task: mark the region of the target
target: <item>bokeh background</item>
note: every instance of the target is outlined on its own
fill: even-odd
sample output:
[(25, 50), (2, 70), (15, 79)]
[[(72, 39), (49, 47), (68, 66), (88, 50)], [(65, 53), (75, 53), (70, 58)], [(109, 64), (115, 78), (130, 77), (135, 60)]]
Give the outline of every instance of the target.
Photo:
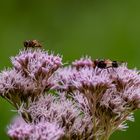
[[(18, 53), (19, 49), (23, 48), (23, 41), (27, 39), (36, 39), (41, 41), (45, 49), (51, 50), (55, 52), (63, 55), (63, 62), (70, 62), (74, 60), (79, 58), (84, 55), (90, 55), (93, 59), (98, 58), (107, 58), (120, 61), (128, 62), (128, 66), (131, 68), (135, 68), (140, 69), (140, 1), (138, 0), (92, 0), (35, 0), (37, 1), (29, 0), (0, 0), (0, 70), (5, 69), (3, 68), (11, 67), (10, 56), (16, 55)], [(13, 109), (10, 104), (1, 98), (0, 99), (0, 140), (8, 140), (6, 133), (7, 126), (10, 122), (11, 118), (15, 115), (15, 112), (12, 112)], [(129, 123), (129, 129), (125, 132), (117, 132), (111, 136), (111, 140), (119, 140), (123, 139), (128, 140), (135, 140), (139, 139), (140, 135), (140, 111), (135, 112), (135, 122)]]

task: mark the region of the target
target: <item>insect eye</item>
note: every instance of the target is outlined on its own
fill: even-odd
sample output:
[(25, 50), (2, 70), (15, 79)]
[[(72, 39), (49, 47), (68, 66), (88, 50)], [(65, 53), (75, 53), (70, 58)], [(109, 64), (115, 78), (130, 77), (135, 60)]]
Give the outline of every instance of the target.
[(26, 40), (24, 43), (25, 48), (27, 45), (28, 47), (28, 42)]
[(99, 67), (97, 68), (106, 68), (106, 63), (103, 61), (99, 61), (97, 66)]
[(112, 61), (112, 67), (113, 67), (117, 68), (118, 66), (118, 65), (117, 61)]

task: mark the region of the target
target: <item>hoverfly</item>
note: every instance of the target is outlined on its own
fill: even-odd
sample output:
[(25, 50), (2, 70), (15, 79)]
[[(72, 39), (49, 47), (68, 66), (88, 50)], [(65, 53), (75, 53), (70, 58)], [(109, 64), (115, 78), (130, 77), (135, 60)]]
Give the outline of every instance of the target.
[(27, 51), (27, 48), (41, 48), (43, 46), (36, 40), (27, 40), (23, 42), (24, 46), (26, 49)]

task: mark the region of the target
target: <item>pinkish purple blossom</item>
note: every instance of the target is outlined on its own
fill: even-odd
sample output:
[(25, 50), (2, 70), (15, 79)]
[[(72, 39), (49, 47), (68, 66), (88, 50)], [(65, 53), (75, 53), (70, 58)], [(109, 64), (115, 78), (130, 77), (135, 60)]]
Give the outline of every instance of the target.
[[(57, 82), (56, 83), (54, 88), (59, 91), (64, 91), (68, 93), (66, 94), (71, 94), (80, 93), (87, 99), (91, 114), (92, 114), (93, 120), (93, 133), (102, 132), (102, 136), (103, 138), (105, 134), (108, 138), (116, 129), (122, 129), (127, 128), (123, 125), (126, 120), (132, 120), (133, 122), (132, 112), (135, 110), (139, 109), (140, 105), (140, 76), (136, 70), (129, 70), (126, 65), (120, 65), (119, 67), (114, 69), (112, 68), (105, 69), (86, 67), (77, 70), (74, 68), (68, 67), (70, 68), (65, 68), (60, 71), (57, 71), (57, 72), (53, 78), (53, 81)], [(67, 74), (67, 69), (69, 70)]]
[(93, 67), (94, 63), (91, 59), (91, 58), (87, 56), (85, 57), (84, 57), (78, 60), (74, 60), (76, 61), (72, 62), (72, 65), (74, 68), (75, 66), (78, 71), (80, 68), (90, 67)]
[[(48, 82), (48, 80), (51, 76), (62, 64), (61, 59), (58, 55), (56, 56), (52, 54), (47, 54), (49, 53), (42, 50), (38, 49), (36, 50), (28, 50), (20, 52), (20, 54), (16, 56), (11, 58), (12, 62), (12, 63), (14, 67), (17, 71), (21, 71), (26, 77), (29, 77), (33, 79), (37, 83), (39, 87), (36, 88), (41, 88), (42, 90), (49, 89), (51, 85)], [(41, 90), (40, 92), (42, 92)]]
[(20, 140), (29, 139), (30, 135), (33, 134), (33, 129), (31, 125), (26, 123), (22, 118), (18, 117), (17, 117), (13, 120), (12, 124), (8, 127), (8, 132), (7, 132), (9, 137), (13, 140)]
[[(24, 101), (24, 98), (31, 97), (31, 95), (33, 99), (41, 94), (44, 94), (44, 91), (49, 90), (51, 87), (51, 83), (49, 83), (49, 79), (54, 72), (62, 65), (61, 58), (62, 57), (56, 56), (55, 56), (52, 54), (49, 55), (48, 52), (43, 51), (38, 49), (39, 50), (31, 50), (21, 51), (19, 55), (16, 56), (11, 58), (14, 67), (13, 68), (13, 69), (3, 71), (0, 75), (0, 92), (2, 96), (7, 96), (8, 93), (11, 98), (13, 95), (16, 96), (20, 96)], [(16, 95), (14, 94), (18, 94), (19, 95)]]
[[(62, 58), (57, 55), (57, 56), (54, 55), (39, 49), (32, 50), (28, 49), (30, 50), (25, 50), (20, 52), (20, 54), (16, 56), (11, 58), (13, 66), (14, 67), (9, 70), (5, 70), (0, 73), (0, 95), (13, 105), (17, 109), (23, 109), (22, 110), (22, 116), (27, 120), (25, 121), (30, 121), (30, 115), (25, 112), (25, 110), (30, 105), (30, 103), (36, 100), (52, 87), (52, 85), (49, 81), (50, 78), (53, 74), (62, 64), (61, 59)], [(24, 109), (21, 108), (26, 108)]]
[[(45, 97), (40, 98), (37, 102), (33, 102), (30, 106), (27, 112), (30, 114), (33, 121), (34, 122), (39, 122), (40, 120), (44, 120), (51, 123), (56, 122), (60, 127), (64, 129), (65, 134), (65, 138), (69, 138), (70, 139), (82, 137), (84, 138), (84, 135), (86, 135), (86, 137), (93, 137), (93, 135), (88, 135), (91, 133), (92, 133), (93, 126), (92, 125), (92, 120), (90, 115), (85, 113), (85, 112), (82, 113), (82, 110), (76, 103), (76, 102), (72, 100), (68, 100), (65, 96), (60, 96), (60, 98), (49, 95), (48, 95), (44, 98)], [(81, 116), (81, 112), (82, 114)]]
[[(27, 95), (29, 97), (34, 96), (35, 92), (37, 92), (38, 89), (35, 87), (37, 87), (37, 83), (32, 79), (29, 77), (25, 77), (21, 71), (18, 72), (14, 69), (8, 69), (10, 70), (5, 70), (1, 72), (0, 77), (0, 92), (3, 97), (7, 97), (10, 101), (11, 100), (16, 96), (18, 97), (16, 98), (21, 98), (21, 100), (24, 100), (24, 97), (25, 99)], [(18, 103), (18, 100), (17, 101)]]
[(28, 124), (21, 118), (16, 118), (13, 123), (9, 126), (8, 130), (8, 134), (11, 139), (12, 140), (57, 140), (61, 138), (64, 134), (64, 133), (63, 129), (59, 127), (56, 123), (42, 122), (37, 123), (39, 124)]
[(94, 67), (94, 61), (89, 57), (82, 58), (73, 62), (69, 67), (62, 67), (61, 57), (53, 55), (40, 49), (20, 51), (20, 54), (11, 58), (13, 66), (11, 69), (2, 71), (0, 74), (0, 95), (12, 104), (17, 110), (24, 120), (20, 121), (18, 119), (9, 127), (8, 132), (9, 137), (13, 140), (63, 140), (68, 139), (75, 140), (73, 139), (82, 140), (108, 140), (112, 133), (117, 130), (122, 130), (127, 129), (126, 120), (134, 121), (133, 112), (136, 110), (140, 109), (140, 76), (139, 71), (128, 69), (126, 64), (122, 64), (116, 68), (103, 68)]

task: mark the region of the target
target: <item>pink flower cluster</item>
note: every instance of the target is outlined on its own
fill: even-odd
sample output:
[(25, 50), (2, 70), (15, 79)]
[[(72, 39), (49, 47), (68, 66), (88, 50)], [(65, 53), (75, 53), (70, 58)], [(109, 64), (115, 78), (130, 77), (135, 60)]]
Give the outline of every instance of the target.
[(21, 51), (19, 55), (11, 58), (13, 66), (13, 68), (5, 70), (0, 73), (0, 95), (14, 106), (22, 117), (14, 120), (14, 121), (8, 128), (8, 136), (13, 140), (63, 140), (67, 139), (72, 140), (89, 140), (93, 139), (108, 140), (111, 134), (117, 130), (123, 130), (127, 128), (126, 123), (127, 120), (133, 121), (133, 111), (140, 109), (140, 76), (139, 71), (128, 69), (126, 64), (122, 64), (115, 68), (100, 68), (96, 67), (93, 60), (89, 57), (82, 58), (71, 63), (73, 64), (66, 67), (62, 67), (61, 56), (51, 54), (40, 49), (36, 49), (32, 50), (28, 49), (27, 50)]
[(9, 127), (8, 130), (9, 128), (8, 134), (11, 139), (16, 140), (57, 140), (61, 138), (64, 134), (64, 133), (63, 129), (59, 127), (56, 123), (42, 122), (37, 123), (39, 124), (27, 124), (22, 118), (18, 117), (19, 118), (15, 118), (15, 119)]
[(61, 58), (60, 56), (56, 56), (52, 54), (47, 54), (49, 53), (39, 49), (36, 50), (25, 50), (20, 52), (20, 54), (16, 56), (11, 58), (13, 66), (13, 68), (11, 69), (5, 70), (1, 72), (0, 77), (0, 92), (1, 96), (8, 100), (8, 101), (18, 109), (24, 101), (26, 105), (30, 102), (34, 100), (45, 93), (43, 92), (49, 90), (52, 86), (49, 80), (53, 73), (62, 65)]

